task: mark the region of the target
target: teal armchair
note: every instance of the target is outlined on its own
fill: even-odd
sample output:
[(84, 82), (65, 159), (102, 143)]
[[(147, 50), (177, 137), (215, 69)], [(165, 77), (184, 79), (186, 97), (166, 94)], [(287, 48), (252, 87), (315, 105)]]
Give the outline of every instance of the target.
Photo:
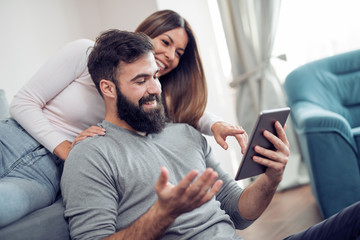
[(310, 177), (311, 188), (323, 216), (327, 218), (355, 202), (360, 201), (360, 50), (357, 50), (329, 57), (308, 63), (296, 69), (287, 76), (284, 86), (288, 100), (288, 104), (291, 108), (291, 116), (298, 138), (302, 155), (307, 167)]

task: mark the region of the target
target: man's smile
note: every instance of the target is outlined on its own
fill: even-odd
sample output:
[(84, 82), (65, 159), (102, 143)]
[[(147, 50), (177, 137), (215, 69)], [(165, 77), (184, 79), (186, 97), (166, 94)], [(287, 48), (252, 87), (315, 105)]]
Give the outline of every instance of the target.
[(146, 109), (152, 109), (157, 108), (159, 107), (160, 97), (155, 95), (151, 95), (146, 97), (141, 98), (139, 102), (139, 106), (143, 108), (144, 111), (146, 111)]

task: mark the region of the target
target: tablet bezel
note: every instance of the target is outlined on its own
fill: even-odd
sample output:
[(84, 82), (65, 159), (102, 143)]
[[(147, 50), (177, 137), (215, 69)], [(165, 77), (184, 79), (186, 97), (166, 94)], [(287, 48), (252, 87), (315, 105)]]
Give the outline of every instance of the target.
[(256, 153), (254, 149), (255, 145), (261, 146), (268, 149), (275, 149), (272, 143), (269, 142), (263, 135), (264, 130), (267, 130), (271, 132), (276, 136), (276, 131), (274, 125), (277, 120), (283, 127), (287, 119), (290, 112), (290, 107), (285, 107), (281, 108), (266, 110), (262, 111), (259, 115), (250, 138), (248, 146), (240, 164), (236, 175), (234, 180), (240, 180), (255, 176), (264, 173), (266, 170), (266, 166), (257, 163), (252, 160), (252, 156), (256, 155), (260, 156), (260, 154)]

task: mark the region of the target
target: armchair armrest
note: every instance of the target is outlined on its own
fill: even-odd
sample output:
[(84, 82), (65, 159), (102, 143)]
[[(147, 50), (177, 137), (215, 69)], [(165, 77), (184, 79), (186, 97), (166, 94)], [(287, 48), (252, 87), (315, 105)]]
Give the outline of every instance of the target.
[(351, 127), (347, 120), (342, 116), (334, 112), (325, 109), (313, 103), (309, 102), (298, 102), (292, 106), (292, 111), (291, 113), (292, 119), (297, 129), (297, 133), (310, 133), (314, 132), (319, 133), (335, 132), (341, 136), (352, 148), (356, 154), (358, 150)]

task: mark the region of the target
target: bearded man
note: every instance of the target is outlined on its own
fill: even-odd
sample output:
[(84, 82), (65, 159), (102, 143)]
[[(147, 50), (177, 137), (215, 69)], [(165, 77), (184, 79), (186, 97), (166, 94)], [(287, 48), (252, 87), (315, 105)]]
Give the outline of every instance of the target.
[[(159, 70), (154, 59), (152, 41), (145, 34), (111, 30), (100, 35), (89, 57), (88, 66), (92, 78), (105, 103), (106, 115), (100, 126), (106, 129), (106, 135), (88, 138), (76, 144), (66, 160), (61, 185), (66, 217), (68, 221), (72, 239), (225, 239), (242, 239), (234, 230), (245, 228), (261, 215), (268, 205), (282, 176), (285, 165), (281, 167), (278, 159), (285, 157), (287, 162), (289, 151), (284, 130), (279, 123), (275, 124), (277, 136), (270, 133), (263, 134), (277, 148), (273, 151), (256, 146), (255, 150), (262, 156), (261, 162), (268, 167), (266, 172), (245, 189), (241, 189), (235, 181), (220, 168), (219, 164), (214, 158), (205, 138), (197, 130), (186, 124), (175, 124), (165, 121), (164, 107), (161, 101), (161, 88), (157, 75)], [(289, 239), (319, 239), (310, 236), (320, 236), (331, 231), (322, 228), (329, 225), (322, 224), (301, 234), (289, 237)], [(359, 229), (359, 205), (347, 212), (352, 216), (350, 223), (342, 218), (335, 224)], [(343, 233), (349, 233), (349, 228), (342, 228)]]

